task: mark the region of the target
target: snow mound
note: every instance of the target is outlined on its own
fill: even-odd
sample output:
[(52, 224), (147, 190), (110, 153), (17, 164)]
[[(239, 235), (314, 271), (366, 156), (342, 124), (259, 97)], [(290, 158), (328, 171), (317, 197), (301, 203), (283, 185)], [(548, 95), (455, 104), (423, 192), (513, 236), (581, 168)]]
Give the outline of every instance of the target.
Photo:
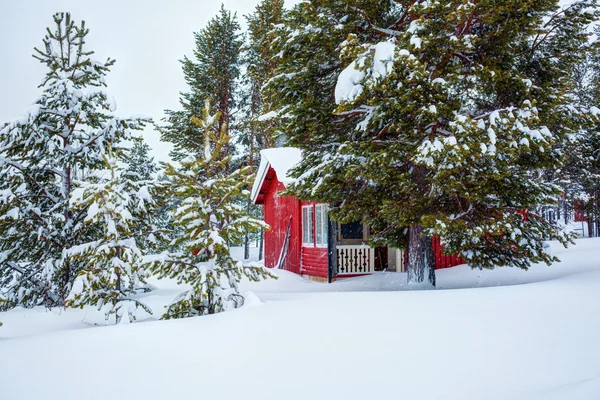
[(259, 306), (263, 303), (262, 302), (258, 296), (253, 292), (252, 291), (248, 291), (241, 294), (244, 298), (244, 307), (254, 307)]

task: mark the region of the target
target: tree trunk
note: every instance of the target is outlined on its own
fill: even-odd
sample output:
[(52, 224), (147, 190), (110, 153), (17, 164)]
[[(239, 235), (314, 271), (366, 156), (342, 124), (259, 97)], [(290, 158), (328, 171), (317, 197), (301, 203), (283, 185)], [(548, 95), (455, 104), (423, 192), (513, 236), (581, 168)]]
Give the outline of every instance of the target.
[[(249, 145), (250, 149), (249, 150), (248, 165), (252, 172), (255, 172), (254, 159), (254, 142), (255, 138), (254, 129), (254, 124), (252, 121), (250, 130)], [(244, 241), (244, 259), (250, 259), (250, 240), (249, 233), (250, 232), (246, 231)], [(246, 208), (247, 215), (250, 215), (252, 204), (250, 196), (248, 196), (247, 203), (247, 210)]]
[(423, 227), (419, 225), (411, 225), (409, 231), (409, 244), (408, 283), (410, 284), (427, 286), (428, 285), (435, 287), (436, 283), (435, 274), (435, 264), (431, 236), (423, 235)]
[[(250, 257), (250, 236), (248, 231), (246, 230), (244, 238), (244, 260), (248, 260)], [(251, 204), (251, 200), (248, 196), (247, 203), (247, 214), (250, 215)]]
[(565, 225), (568, 224), (569, 214), (569, 207), (568, 202), (565, 195), (563, 198), (563, 210)]
[(264, 240), (264, 229), (261, 228), (260, 233), (259, 253), (259, 258), (258, 256), (259, 261), (263, 260), (264, 254), (263, 256)]

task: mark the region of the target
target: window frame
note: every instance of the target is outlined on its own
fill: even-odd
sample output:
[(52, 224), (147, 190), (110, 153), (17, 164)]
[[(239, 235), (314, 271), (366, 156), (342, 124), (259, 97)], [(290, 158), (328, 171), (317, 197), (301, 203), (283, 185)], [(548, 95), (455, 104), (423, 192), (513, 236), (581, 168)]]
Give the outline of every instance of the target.
[[(319, 204), (315, 204), (315, 216), (314, 220), (315, 226), (315, 233), (314, 237), (315, 243), (315, 247), (322, 248), (328, 248), (328, 219), (327, 214), (328, 208), (327, 204), (321, 203)], [(319, 230), (321, 237), (321, 242), (318, 241), (319, 235)], [(320, 224), (318, 224), (319, 214), (321, 219)]]
[[(302, 206), (301, 210), (302, 216), (301, 215), (302, 225), (302, 247), (315, 247), (316, 238), (315, 235), (315, 216), (314, 205), (305, 205), (307, 206)], [(305, 232), (308, 234), (308, 242), (305, 241)], [(310, 218), (310, 223), (307, 223), (305, 216)], [(308, 212), (304, 213), (306, 209)], [(308, 231), (304, 231), (308, 229)]]

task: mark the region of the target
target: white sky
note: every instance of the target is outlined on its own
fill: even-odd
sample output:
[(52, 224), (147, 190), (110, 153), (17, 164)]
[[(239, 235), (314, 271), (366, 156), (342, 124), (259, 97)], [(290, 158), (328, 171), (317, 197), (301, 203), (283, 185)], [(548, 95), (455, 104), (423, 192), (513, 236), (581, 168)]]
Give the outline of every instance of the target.
[[(150, 115), (157, 121), (162, 118), (164, 109), (179, 109), (178, 93), (186, 88), (179, 61), (184, 55), (191, 56), (194, 45), (193, 33), (201, 29), (218, 11), (222, 1), (199, 0), (18, 0), (0, 0), (0, 13), (2, 20), (0, 27), (0, 123), (20, 117), (41, 92), (37, 87), (45, 73), (45, 67), (31, 56), (34, 47), (41, 46), (46, 27), (53, 25), (52, 14), (59, 11), (69, 11), (76, 21), (85, 20), (90, 32), (87, 39), (88, 49), (95, 51), (94, 59), (104, 60), (108, 57), (114, 58), (117, 62), (107, 77), (108, 90), (115, 96), (118, 105), (117, 114), (124, 117), (134, 114)], [(158, 133), (149, 128), (144, 133), (146, 142), (152, 147), (157, 160), (168, 161), (169, 144), (160, 141)], [(243, 16), (253, 11), (259, 0), (222, 0), (226, 8), (237, 12), (240, 22), (245, 25)], [(290, 6), (300, 0), (286, 0), (286, 5)]]

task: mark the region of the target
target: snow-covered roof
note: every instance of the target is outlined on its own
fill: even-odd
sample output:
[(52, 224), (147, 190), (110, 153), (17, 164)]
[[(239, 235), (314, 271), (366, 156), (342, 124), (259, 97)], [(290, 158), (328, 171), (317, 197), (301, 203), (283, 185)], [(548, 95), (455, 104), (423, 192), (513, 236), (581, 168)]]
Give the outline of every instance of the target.
[(252, 202), (255, 203), (270, 167), (273, 168), (277, 176), (278, 180), (287, 186), (295, 180), (288, 176), (288, 172), (300, 162), (302, 158), (302, 154), (300, 149), (289, 147), (284, 147), (280, 148), (275, 148), (260, 150), (261, 160), (257, 175), (252, 188), (251, 197)]

